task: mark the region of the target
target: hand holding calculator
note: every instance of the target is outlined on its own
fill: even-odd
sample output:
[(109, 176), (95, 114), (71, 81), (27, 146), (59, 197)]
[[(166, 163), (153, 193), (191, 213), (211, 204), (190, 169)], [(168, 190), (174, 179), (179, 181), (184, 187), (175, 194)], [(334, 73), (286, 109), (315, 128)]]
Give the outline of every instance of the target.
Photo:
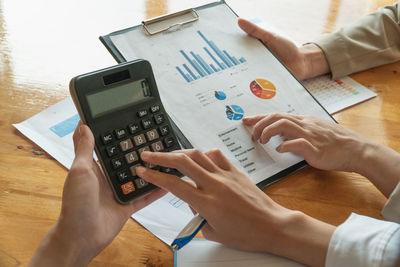
[(144, 60), (137, 60), (105, 69), (77, 76), (70, 81), (70, 92), (83, 123), (87, 124), (92, 131), (95, 138), (95, 150), (101, 165), (117, 199), (121, 203), (126, 203), (156, 188), (153, 184), (148, 183), (136, 175), (136, 168), (141, 165), (164, 172), (182, 176), (177, 170), (153, 165), (142, 161), (139, 155), (144, 151), (171, 151), (181, 149), (171, 126), (169, 119), (161, 102), (150, 63)]

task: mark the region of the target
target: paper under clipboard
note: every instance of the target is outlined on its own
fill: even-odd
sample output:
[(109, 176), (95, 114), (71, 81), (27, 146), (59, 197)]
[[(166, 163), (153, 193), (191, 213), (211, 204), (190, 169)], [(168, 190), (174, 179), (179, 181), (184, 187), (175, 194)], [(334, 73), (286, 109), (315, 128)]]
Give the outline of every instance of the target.
[(268, 253), (252, 252), (243, 251), (231, 248), (215, 242), (202, 239), (195, 239), (182, 249), (174, 253), (174, 267), (221, 267), (240, 267), (244, 266), (249, 267), (267, 266), (282, 267), (303, 267), (306, 266), (291, 260)]
[(246, 116), (276, 112), (284, 112), (311, 115), (330, 120), (334, 120), (313, 97), (260, 41), (249, 37), (237, 27), (237, 16), (223, 0), (196, 8), (146, 21), (141, 25), (108, 34), (99, 38), (119, 63), (139, 58), (148, 59), (152, 65), (163, 103), (172, 120), (176, 125), (176, 131), (182, 144), (186, 147), (195, 147), (204, 151), (218, 147), (236, 166), (244, 171), (256, 185), (262, 188), (293, 172), (306, 165), (302, 157), (291, 153), (279, 154), (275, 149), (282, 141), (281, 136), (275, 136), (265, 145), (251, 141), (250, 130), (243, 126), (241, 119)]

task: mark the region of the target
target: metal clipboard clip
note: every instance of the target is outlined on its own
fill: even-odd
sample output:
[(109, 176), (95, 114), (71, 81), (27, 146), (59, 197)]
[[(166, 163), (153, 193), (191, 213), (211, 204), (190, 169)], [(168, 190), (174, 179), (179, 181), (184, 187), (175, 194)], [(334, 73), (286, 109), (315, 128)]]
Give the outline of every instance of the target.
[(142, 21), (143, 27), (147, 33), (147, 34), (152, 35), (167, 31), (174, 31), (180, 29), (183, 25), (197, 21), (199, 18), (199, 16), (195, 9), (188, 9), (176, 13), (168, 14), (153, 18), (148, 20)]

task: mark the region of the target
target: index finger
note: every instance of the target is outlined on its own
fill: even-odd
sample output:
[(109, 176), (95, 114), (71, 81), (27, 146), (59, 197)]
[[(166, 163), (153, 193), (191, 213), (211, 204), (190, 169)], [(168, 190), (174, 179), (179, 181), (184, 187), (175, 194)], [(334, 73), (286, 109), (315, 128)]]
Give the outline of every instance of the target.
[(149, 169), (141, 166), (136, 169), (138, 176), (147, 181), (157, 186), (170, 192), (190, 205), (197, 206), (196, 204), (200, 197), (200, 193), (196, 187), (174, 175), (163, 173), (155, 170)]
[(193, 160), (186, 154), (177, 152), (172, 153), (160, 152), (152, 152), (146, 151), (141, 153), (141, 158), (145, 161), (157, 165), (178, 169), (180, 172), (189, 177), (197, 183), (201, 187), (203, 184), (204, 177), (207, 177), (208, 171)]
[(297, 124), (300, 124), (300, 120), (301, 118), (297, 115), (286, 113), (273, 113), (267, 115), (256, 123), (255, 123), (253, 132), (252, 137), (254, 141), (259, 139), (265, 128), (274, 123), (280, 120), (284, 119), (293, 122)]

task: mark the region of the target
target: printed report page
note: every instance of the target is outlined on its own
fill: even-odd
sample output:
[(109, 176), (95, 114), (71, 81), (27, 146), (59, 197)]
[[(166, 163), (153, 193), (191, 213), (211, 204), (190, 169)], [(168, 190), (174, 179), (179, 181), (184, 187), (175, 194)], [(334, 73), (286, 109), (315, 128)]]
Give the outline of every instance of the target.
[(111, 40), (127, 61), (141, 58), (147, 60), (151, 63), (163, 103), (170, 116), (193, 146), (203, 151), (218, 148), (238, 167), (248, 174), (254, 183), (258, 183), (275, 174), (303, 160), (300, 156), (290, 153), (279, 154), (275, 149), (282, 141), (280, 136), (275, 136), (265, 146), (251, 140), (251, 129), (246, 128), (241, 121), (244, 116), (281, 112), (310, 115), (332, 120), (326, 112), (261, 42), (245, 34), (237, 25), (237, 18), (227, 5), (222, 4), (214, 7), (198, 10), (199, 20), (185, 25), (171, 32), (165, 32), (150, 36), (142, 28), (111, 35)]

